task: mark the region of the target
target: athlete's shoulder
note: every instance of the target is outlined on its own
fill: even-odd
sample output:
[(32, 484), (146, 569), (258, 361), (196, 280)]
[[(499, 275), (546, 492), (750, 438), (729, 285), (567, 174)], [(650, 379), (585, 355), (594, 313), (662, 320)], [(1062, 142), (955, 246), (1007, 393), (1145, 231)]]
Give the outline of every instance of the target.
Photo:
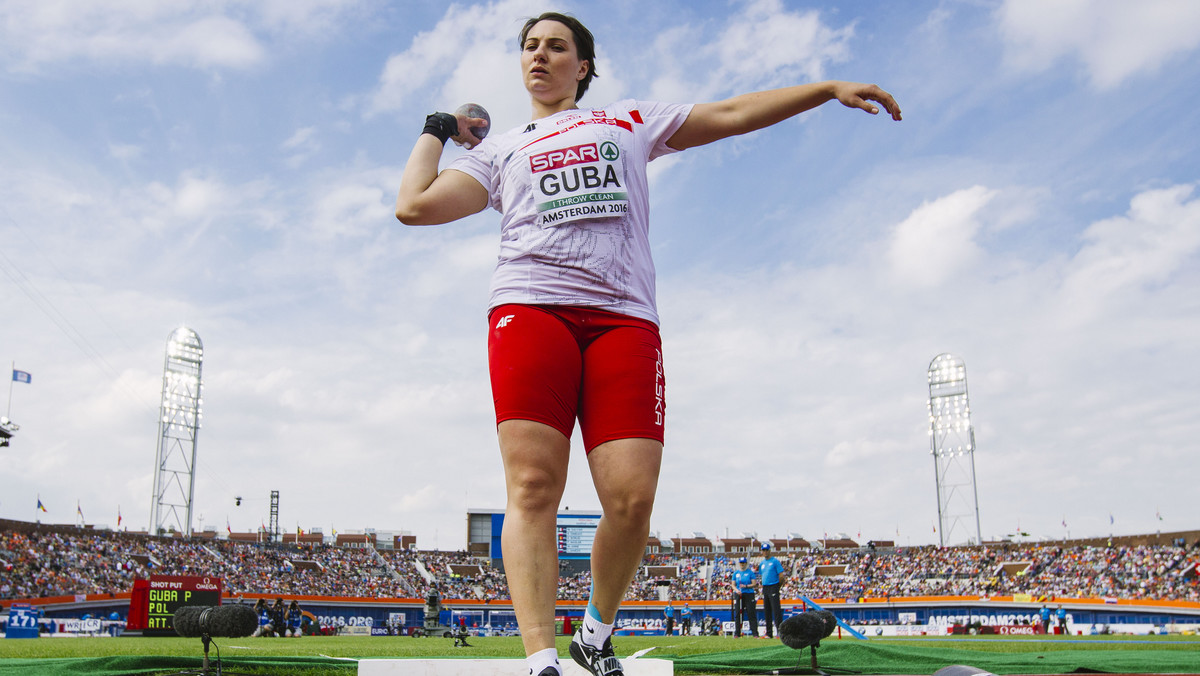
[(637, 108), (639, 104), (638, 100), (630, 98), (626, 98), (611, 102), (602, 106), (592, 108), (593, 111), (599, 111), (611, 114), (618, 112), (627, 112)]
[(501, 133), (490, 135), (470, 152), (482, 151), (483, 152), (500, 153), (504, 149), (516, 143), (520, 143), (528, 134), (536, 129), (536, 123), (527, 123), (527, 124), (515, 127)]

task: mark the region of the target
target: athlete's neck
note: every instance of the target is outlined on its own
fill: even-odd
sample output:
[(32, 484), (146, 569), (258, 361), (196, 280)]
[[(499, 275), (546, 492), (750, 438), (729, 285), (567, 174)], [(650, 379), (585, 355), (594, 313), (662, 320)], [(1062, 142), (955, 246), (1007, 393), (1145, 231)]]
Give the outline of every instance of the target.
[(535, 99), (532, 102), (532, 120), (537, 120), (552, 116), (561, 112), (578, 108), (573, 98), (569, 98), (561, 101), (541, 103)]

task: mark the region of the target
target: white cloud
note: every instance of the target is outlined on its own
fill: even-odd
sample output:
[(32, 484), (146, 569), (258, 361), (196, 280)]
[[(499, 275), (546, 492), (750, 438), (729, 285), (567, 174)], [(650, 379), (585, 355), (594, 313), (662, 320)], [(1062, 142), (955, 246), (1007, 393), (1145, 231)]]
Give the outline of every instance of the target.
[(314, 142), (313, 139), (316, 131), (315, 127), (303, 127), (294, 132), (292, 136), (285, 140), (281, 146), (283, 149), (294, 149), (308, 145)]
[(524, 18), (539, 14), (543, 7), (532, 0), (503, 0), (464, 11), (460, 5), (449, 6), (445, 15), (432, 29), (417, 34), (407, 49), (388, 58), (379, 79), (379, 84), (366, 106), (367, 115), (413, 109), (452, 109), (468, 101), (480, 103), (488, 109), (495, 125), (506, 129), (528, 118), (529, 104), (521, 84), (516, 40)]
[(728, 23), (714, 46), (721, 65), (717, 78), (730, 81), (734, 88), (756, 88), (795, 82), (798, 74), (809, 80), (820, 80), (826, 63), (844, 60), (849, 55), (848, 39), (853, 36), (853, 26), (834, 29), (824, 25), (817, 11), (797, 12), (787, 11), (780, 0), (752, 0), (734, 22)]
[(1104, 307), (1120, 307), (1139, 303), (1147, 290), (1164, 283), (1179, 272), (1182, 266), (1200, 250), (1200, 199), (1188, 199), (1194, 191), (1194, 185), (1178, 185), (1163, 189), (1146, 191), (1134, 197), (1127, 214), (1093, 223), (1083, 234), (1084, 245), (1067, 266), (1061, 292), (1062, 311), (1064, 316), (1078, 321), (1091, 318)]
[(981, 254), (974, 237), (980, 228), (978, 213), (996, 196), (996, 191), (980, 186), (974, 186), (921, 205), (907, 218), (896, 226), (888, 253), (888, 260), (895, 278), (904, 284), (922, 287), (932, 287), (941, 284), (971, 266)]
[[(224, 16), (210, 16), (196, 19), (179, 26), (172, 33), (160, 39), (148, 40), (119, 56), (128, 58), (148, 50), (154, 62), (162, 64), (176, 64), (201, 68), (244, 68), (258, 64), (265, 57), (265, 50), (248, 27), (241, 22)], [(97, 56), (105, 56), (106, 45), (98, 50)]]
[[(211, 224), (219, 223), (227, 227), (232, 225), (232, 216), (247, 205), (258, 193), (257, 189), (242, 193), (243, 187), (231, 187), (216, 177), (200, 175), (189, 171), (180, 175), (174, 185), (155, 182), (142, 186), (128, 188), (114, 198), (104, 198), (103, 208), (116, 215), (117, 222), (124, 225), (135, 219), (148, 233), (165, 234), (183, 238), (188, 245), (196, 241)], [(146, 240), (139, 231), (116, 227), (129, 239), (123, 241), (126, 245)]]
[(844, 61), (850, 56), (848, 42), (854, 33), (853, 25), (835, 29), (825, 24), (818, 11), (788, 11), (780, 0), (747, 0), (739, 11), (715, 33), (706, 26), (682, 25), (662, 32), (654, 45), (649, 61), (653, 63), (655, 76), (650, 89), (652, 98), (670, 101), (702, 101), (767, 88), (820, 80), (829, 64)]
[(413, 93), (431, 82), (439, 81), (458, 64), (458, 60), (453, 58), (462, 47), (464, 37), (453, 20), (448, 17), (438, 23), (432, 30), (418, 34), (408, 50), (392, 56), (388, 59), (380, 76), (380, 85), (374, 95), (368, 112), (373, 113), (398, 110), (409, 104)]
[[(680, 25), (660, 32), (652, 44), (634, 47), (600, 39), (596, 47), (600, 76), (593, 80), (584, 103), (602, 104), (628, 95), (666, 101), (702, 101), (743, 92), (822, 79), (827, 65), (847, 60), (854, 26), (828, 27), (817, 11), (789, 11), (780, 0), (745, 0), (732, 21), (702, 26)], [(464, 13), (452, 7), (432, 29), (416, 35), (405, 50), (389, 57), (366, 107), (367, 116), (388, 112), (411, 112), (435, 108), (448, 110), (470, 100), (485, 105), (499, 129), (508, 129), (529, 119), (529, 102), (519, 76), (519, 57), (515, 39), (524, 17), (537, 15), (544, 8), (529, 0), (502, 0)], [(631, 94), (627, 91), (630, 81), (639, 88)]]
[[(1037, 268), (1009, 258), (1022, 252), (985, 249), (976, 239), (996, 231), (993, 214), (1024, 210), (1009, 202), (1042, 197), (1035, 192), (972, 187), (931, 201), (913, 211), (901, 227), (862, 243), (861, 254), (844, 264), (815, 268), (781, 265), (748, 272), (707, 270), (660, 280), (668, 386), (668, 456), (683, 455), (663, 476), (722, 476), (732, 492), (754, 491), (759, 498), (742, 505), (740, 522), (765, 527), (809, 529), (822, 523), (846, 523), (835, 514), (852, 486), (871, 486), (855, 505), (866, 510), (894, 509), (896, 523), (920, 523), (929, 510), (885, 495), (931, 495), (924, 369), (936, 354), (949, 351), (967, 360), (980, 455), (979, 485), (985, 529), (1000, 530), (1022, 516), (1021, 509), (1004, 503), (1028, 492), (1065, 493), (1067, 502), (1080, 500), (1123, 459), (1149, 452), (1166, 464), (1186, 457), (1191, 402), (1176, 389), (1194, 376), (1195, 262), (1200, 246), (1200, 202), (1186, 185), (1138, 193), (1125, 215), (1095, 221), (1074, 244), (1075, 255), (1051, 256)], [(874, 251), (898, 242), (921, 261), (902, 271), (910, 283), (944, 282), (933, 292), (912, 294), (891, 269), (879, 271)], [(687, 489), (665, 478), (659, 500), (687, 500)], [(752, 457), (754, 466), (776, 468), (778, 477), (736, 476)], [(805, 494), (803, 513), (774, 515), (799, 490)], [(920, 269), (938, 257), (947, 259), (956, 277)], [(695, 506), (701, 524), (723, 518), (718, 510)], [(1149, 463), (1127, 470), (1142, 476), (1163, 465)], [(1084, 507), (1055, 504), (1057, 513), (1082, 514)], [(1086, 307), (1086, 324), (1063, 318)], [(1060, 477), (1077, 477), (1079, 489), (1063, 487)]]
[(138, 159), (143, 156), (143, 150), (141, 146), (131, 144), (109, 143), (109, 154), (114, 158), (123, 162), (127, 162)]
[(285, 161), (288, 166), (294, 169), (301, 165), (315, 153), (320, 150), (321, 145), (316, 136), (316, 127), (308, 126), (296, 130), (293, 135), (284, 141), (280, 146), (282, 150), (289, 151)]
[(145, 61), (156, 64), (206, 68), (211, 67), (243, 68), (255, 65), (264, 58), (265, 49), (245, 24), (222, 14), (220, 6), (210, 9), (195, 3), (116, 2), (102, 3), (77, 3), (59, 0), (33, 3), (11, 2), (0, 8), (0, 41), (13, 71), (35, 72), (49, 65), (72, 61), (105, 62), (128, 62)]
[(35, 73), (62, 63), (114, 64), (143, 63), (203, 69), (244, 69), (257, 66), (268, 58), (272, 38), (318, 39), (335, 31), (339, 20), (360, 4), (359, 0), (309, 0), (302, 2), (255, 2), (183, 0), (160, 2), (141, 0), (107, 0), (103, 2), (73, 2), (69, 0), (41, 0), (34, 2), (11, 0), (0, 4), (0, 52), (12, 72)]
[(173, 204), (175, 213), (187, 220), (201, 218), (218, 210), (225, 197), (223, 188), (218, 182), (193, 176), (184, 176), (174, 195)]
[(261, 22), (262, 26), (270, 32), (316, 38), (335, 34), (340, 25), (349, 18), (357, 18), (370, 22), (371, 16), (363, 16), (379, 6), (370, 0), (256, 0), (248, 5)]
[(1038, 0), (1007, 0), (997, 11), (1000, 31), (1007, 44), (1007, 59), (1017, 69), (1042, 72), (1061, 58), (1070, 57), (1082, 61), (1092, 85), (1101, 90), (1110, 89), (1139, 73), (1156, 71), (1168, 61), (1196, 49), (1200, 44), (1200, 4), (1189, 0), (1060, 0), (1053, 2)]
[(331, 186), (329, 190), (318, 196), (315, 201), (313, 218), (314, 232), (319, 237), (363, 235), (378, 227), (382, 215), (387, 213), (388, 194), (383, 186), (369, 184), (357, 181), (351, 181), (339, 185)]

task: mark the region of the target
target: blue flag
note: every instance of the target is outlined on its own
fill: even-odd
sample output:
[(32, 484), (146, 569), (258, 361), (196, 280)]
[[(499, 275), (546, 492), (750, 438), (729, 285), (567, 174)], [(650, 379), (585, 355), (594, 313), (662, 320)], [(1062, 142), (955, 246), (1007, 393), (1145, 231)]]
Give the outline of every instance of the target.
[(20, 382), (30, 384), (31, 382), (31, 374), (27, 372), (19, 370), (13, 369), (12, 380), (16, 382)]

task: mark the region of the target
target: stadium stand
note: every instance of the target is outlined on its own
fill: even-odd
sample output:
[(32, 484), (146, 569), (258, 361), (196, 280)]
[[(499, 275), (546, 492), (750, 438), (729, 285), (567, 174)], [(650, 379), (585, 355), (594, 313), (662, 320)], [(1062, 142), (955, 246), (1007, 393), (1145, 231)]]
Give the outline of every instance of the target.
[[(420, 598), (434, 589), (445, 599), (493, 600), (509, 598), (504, 575), (486, 558), (467, 552), (417, 551), (317, 543), (275, 544), (214, 538), (189, 540), (83, 528), (4, 521), (0, 523), (0, 600), (129, 592), (135, 579), (155, 574), (220, 576), (231, 594), (312, 595), (363, 598)], [(1071, 597), (1200, 601), (1200, 532), (1159, 544), (1140, 542), (995, 543), (973, 547), (847, 547), (779, 553), (787, 574), (783, 589), (783, 598), (896, 598), (938, 595), (1029, 595), (1035, 598)], [(648, 554), (627, 598), (631, 600), (657, 601), (664, 582), (674, 600), (728, 599), (727, 578), (737, 556), (724, 553), (659, 553)], [(586, 600), (591, 580), (586, 571), (560, 577), (559, 599)]]

